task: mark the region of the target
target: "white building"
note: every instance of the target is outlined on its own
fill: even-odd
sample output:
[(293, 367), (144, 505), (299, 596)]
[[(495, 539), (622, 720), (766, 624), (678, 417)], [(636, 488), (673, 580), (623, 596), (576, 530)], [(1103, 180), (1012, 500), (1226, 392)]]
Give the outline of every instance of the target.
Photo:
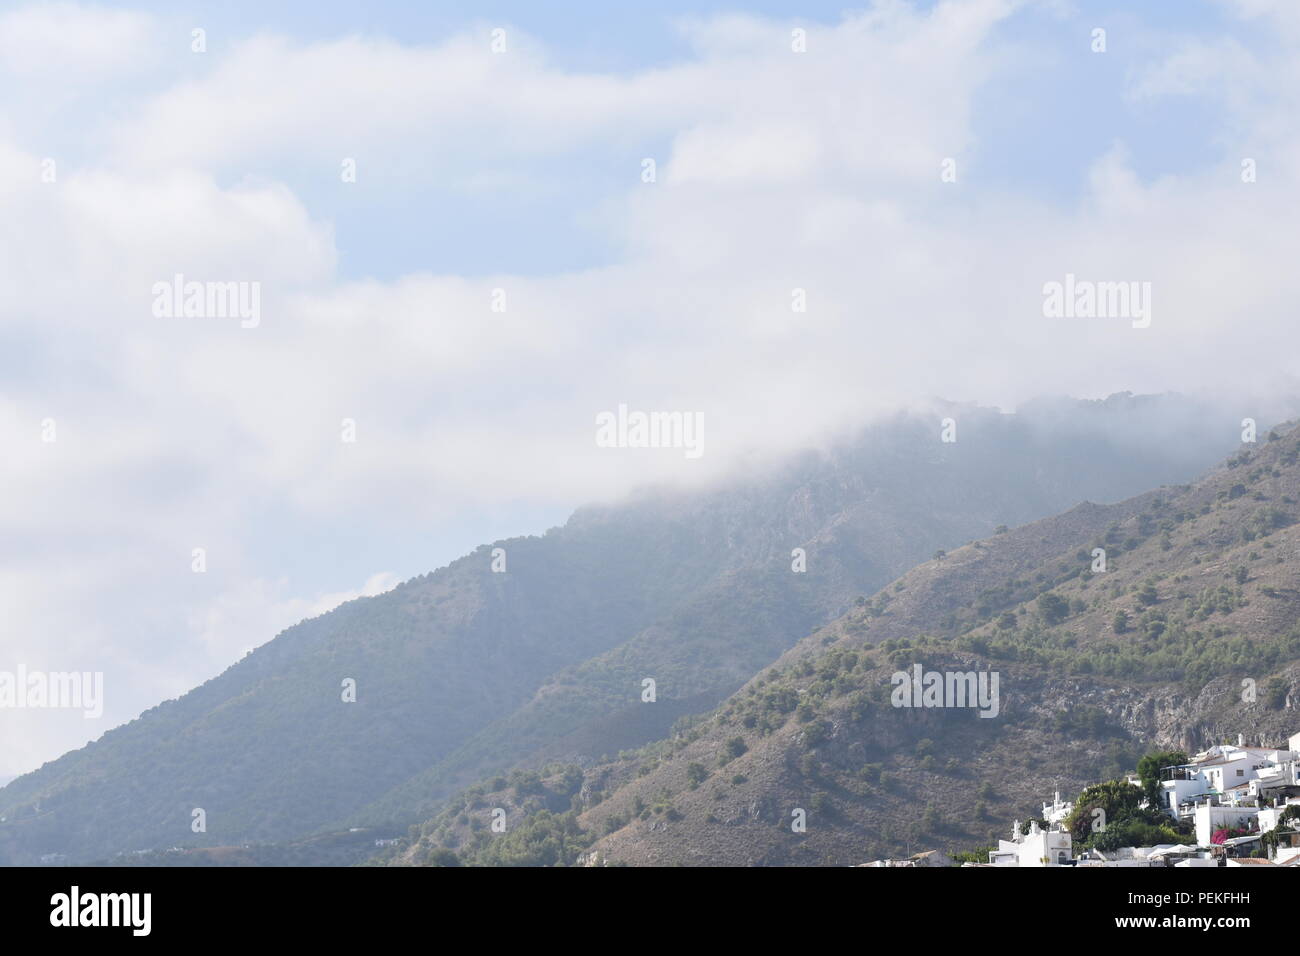
[(1300, 762), (1293, 746), (1300, 742), (1300, 733), (1290, 739), (1288, 748), (1246, 747), (1239, 736), (1239, 745), (1218, 745), (1198, 754), (1187, 764), (1163, 769), (1159, 796), (1160, 808), (1176, 819), (1191, 817), (1196, 806), (1203, 803), (1207, 797), (1213, 802), (1242, 806), (1253, 804), (1271, 790), (1300, 785)]
[(1212, 834), (1221, 829), (1249, 829), (1258, 822), (1258, 808), (1215, 805), (1208, 802), (1196, 806), (1194, 812), (1196, 838), (1199, 846), (1212, 846)]
[(1071, 865), (1073, 861), (1072, 838), (1068, 831), (1058, 828), (1040, 829), (1036, 820), (1031, 822), (1028, 834), (1021, 834), (1019, 821), (1014, 822), (1012, 840), (1000, 840), (998, 848), (990, 852), (989, 863), (995, 866), (1033, 867), (1051, 867)]
[(1300, 804), (1300, 796), (1284, 800), (1280, 800), (1272, 804), (1258, 807), (1258, 814), (1259, 829), (1261, 833), (1271, 831), (1277, 827), (1282, 815), (1289, 809)]
[(1163, 867), (1168, 865), (1167, 857), (1179, 858), (1196, 853), (1196, 848), (1170, 844), (1163, 844), (1149, 847), (1124, 847), (1104, 852), (1095, 848), (1086, 851), (1079, 859), (1075, 866), (1088, 867)]
[(1272, 860), (1279, 865), (1300, 865), (1300, 834), (1290, 834), (1291, 845), (1278, 845)]
[(1042, 818), (1051, 826), (1063, 823), (1073, 809), (1073, 801), (1062, 801), (1060, 792), (1056, 790), (1052, 803), (1042, 803)]
[(1290, 787), (1300, 788), (1300, 759), (1286, 759), (1260, 769), (1255, 778), (1249, 783), (1251, 795), (1257, 798), (1264, 795), (1269, 791)]
[(856, 865), (860, 867), (883, 868), (937, 868), (954, 866), (955, 862), (947, 853), (940, 849), (935, 849), (914, 854), (906, 860), (900, 860), (884, 859)]

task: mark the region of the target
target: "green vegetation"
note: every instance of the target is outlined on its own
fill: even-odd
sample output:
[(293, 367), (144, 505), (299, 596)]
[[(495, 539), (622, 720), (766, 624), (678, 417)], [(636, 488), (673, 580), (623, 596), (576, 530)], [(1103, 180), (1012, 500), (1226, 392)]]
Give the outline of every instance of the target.
[[(1086, 787), (1074, 802), (1074, 807), (1064, 824), (1071, 834), (1075, 855), (1089, 848), (1105, 851), (1127, 846), (1146, 846), (1163, 843), (1172, 844), (1195, 842), (1189, 828), (1181, 829), (1153, 803), (1142, 808), (1143, 790), (1123, 780), (1113, 780)], [(1157, 762), (1167, 755), (1151, 753), (1150, 757)]]
[(450, 802), (439, 815), (415, 830), (410, 849), (403, 845), (386, 851), (377, 858), (382, 862), (401, 858), (421, 866), (570, 866), (595, 837), (579, 826), (575, 804), (585, 776), (580, 768), (572, 765), (556, 765), (540, 771), (518, 771), (469, 789)]

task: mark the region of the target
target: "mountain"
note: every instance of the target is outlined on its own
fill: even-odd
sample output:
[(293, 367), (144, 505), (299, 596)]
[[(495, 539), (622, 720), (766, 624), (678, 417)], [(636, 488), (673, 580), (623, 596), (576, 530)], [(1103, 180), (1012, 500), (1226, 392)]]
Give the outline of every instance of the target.
[[(937, 551), (1061, 510), (1085, 498), (1116, 500), (1162, 482), (1186, 480), (1235, 444), (1237, 421), (1178, 398), (1121, 395), (1099, 402), (1043, 401), (1012, 415), (965, 405), (884, 420), (828, 452), (806, 454), (698, 491), (652, 490), (616, 506), (582, 508), (560, 529), (483, 546), (450, 565), (288, 629), (209, 682), (0, 789), (0, 863), (26, 863), (56, 853), (73, 862), (177, 845), (226, 846), (290, 841), (351, 826), (391, 827), (427, 817), (460, 788), (494, 773), (564, 761), (586, 763), (662, 738), (683, 717), (708, 712), (808, 633), (841, 616), (855, 602)], [(941, 441), (940, 416), (956, 419), (956, 442)], [(657, 682), (656, 706), (641, 706), (642, 681)], [(791, 573), (793, 549), (807, 552), (807, 573)], [(195, 808), (206, 813), (207, 831), (190, 831)], [(343, 702), (341, 686), (356, 681), (356, 703)], [(494, 548), (505, 553), (505, 573), (492, 571)]]
[[(922, 563), (835, 621), (811, 633), (709, 714), (682, 723), (664, 740), (591, 767), (562, 767), (488, 780), (460, 795), (378, 862), (397, 864), (585, 863), (643, 865), (843, 865), (935, 847), (953, 852), (990, 844), (1010, 820), (1038, 817), (1042, 799), (1133, 770), (1142, 754), (1158, 749), (1198, 750), (1224, 740), (1283, 745), (1300, 723), (1300, 429), (1278, 428), (1190, 485), (1160, 488), (1113, 505), (1082, 504), (1061, 514), (983, 538)], [(896, 673), (909, 675), (929, 672), (998, 675), (997, 713), (986, 718), (970, 707), (895, 707)], [(506, 833), (489, 830), (494, 808), (505, 811)], [(790, 826), (800, 811), (807, 822), (803, 833)]]

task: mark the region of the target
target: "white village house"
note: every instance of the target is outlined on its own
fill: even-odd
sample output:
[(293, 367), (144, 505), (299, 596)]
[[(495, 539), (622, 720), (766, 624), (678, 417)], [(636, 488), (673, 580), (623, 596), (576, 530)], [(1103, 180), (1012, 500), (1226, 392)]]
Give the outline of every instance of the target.
[[(1019, 821), (1014, 822), (1011, 840), (1000, 840), (997, 849), (990, 851), (988, 865), (1024, 867), (1084, 866), (1116, 867), (1254, 865), (1300, 866), (1300, 823), (1293, 808), (1300, 807), (1300, 732), (1289, 738), (1286, 748), (1247, 747), (1240, 736), (1237, 745), (1216, 745), (1198, 754), (1186, 764), (1162, 769), (1158, 797), (1159, 807), (1177, 821), (1195, 825), (1195, 845), (1168, 844), (1151, 847), (1127, 847), (1112, 851), (1091, 850), (1077, 858), (1073, 855), (1072, 838), (1064, 824), (1074, 807), (1056, 793), (1052, 802), (1042, 804), (1044, 829), (1035, 820), (1022, 835)], [(1262, 835), (1278, 831), (1268, 859), (1249, 856), (1262, 845)], [(1243, 831), (1235, 835), (1218, 831)]]
[(1161, 769), (1160, 807), (1176, 820), (1186, 820), (1196, 815), (1198, 807), (1208, 803), (1216, 806), (1255, 807), (1275, 796), (1300, 787), (1300, 734), (1291, 736), (1286, 749), (1265, 747), (1246, 747), (1240, 736), (1238, 745), (1219, 745), (1197, 754), (1189, 763)]
[(1071, 865), (1074, 861), (1072, 850), (1072, 836), (1059, 823), (1046, 829), (1040, 829), (1037, 821), (1031, 821), (1028, 832), (1022, 835), (1019, 821), (1014, 821), (1011, 841), (1000, 840), (998, 849), (989, 853), (989, 863), (994, 866), (1037, 867), (1062, 866)]

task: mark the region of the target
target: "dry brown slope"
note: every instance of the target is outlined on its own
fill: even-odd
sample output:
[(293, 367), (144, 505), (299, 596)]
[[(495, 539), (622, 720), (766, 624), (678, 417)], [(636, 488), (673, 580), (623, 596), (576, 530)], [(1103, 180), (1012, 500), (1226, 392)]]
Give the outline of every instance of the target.
[[(1300, 728), (1300, 639), (1296, 631), (1300, 577), (1300, 471), (1295, 431), (1235, 457), (1193, 486), (1160, 490), (1114, 507), (1086, 506), (971, 545), (916, 568), (860, 609), (806, 639), (698, 726), (653, 752), (592, 771), (593, 787), (611, 794), (580, 817), (591, 833), (605, 833), (592, 848), (596, 860), (638, 864), (846, 864), (923, 845), (956, 848), (984, 842), (1014, 814), (1024, 818), (1055, 788), (1068, 792), (1133, 763), (1143, 750), (1156, 746), (1198, 747), (1223, 737), (1275, 740)], [(889, 675), (915, 661), (933, 669), (998, 670), (1003, 704), (998, 718), (983, 720), (966, 711), (897, 709), (888, 706)], [(1060, 621), (1045, 620), (1042, 592), (1066, 602)], [(1093, 546), (1107, 548), (1107, 572), (1091, 573)], [(1130, 628), (1117, 635), (1113, 619), (1118, 609), (1129, 613)], [(1256, 680), (1257, 698), (1243, 701), (1241, 680)], [(794, 811), (806, 814), (806, 833), (791, 831)]]

